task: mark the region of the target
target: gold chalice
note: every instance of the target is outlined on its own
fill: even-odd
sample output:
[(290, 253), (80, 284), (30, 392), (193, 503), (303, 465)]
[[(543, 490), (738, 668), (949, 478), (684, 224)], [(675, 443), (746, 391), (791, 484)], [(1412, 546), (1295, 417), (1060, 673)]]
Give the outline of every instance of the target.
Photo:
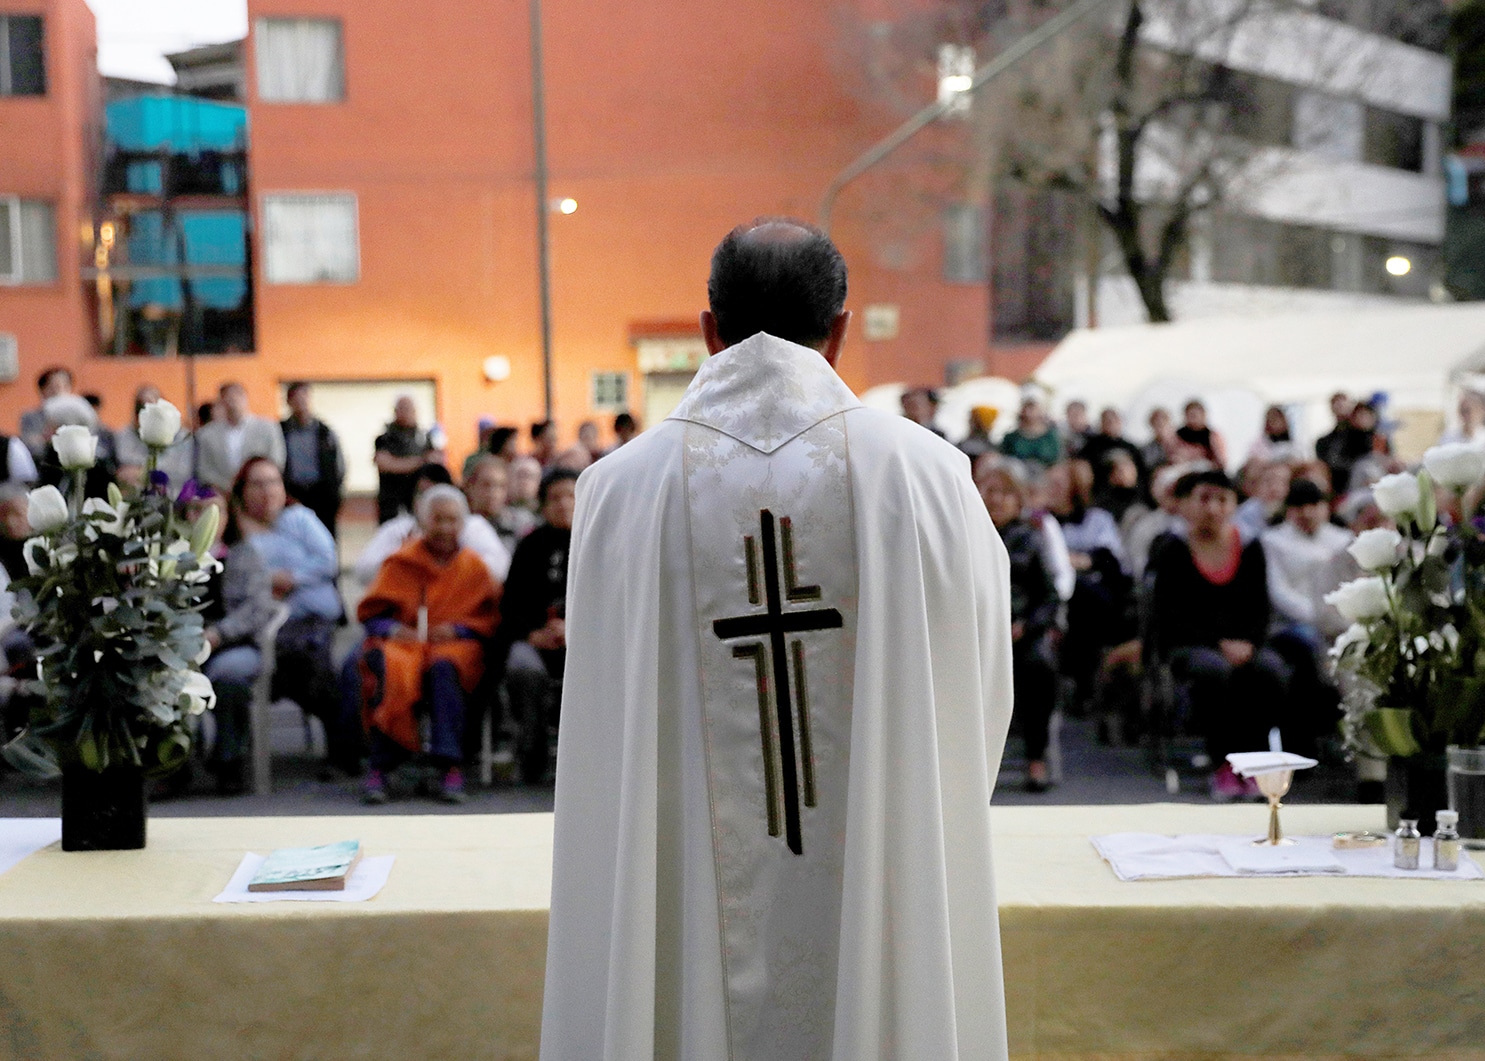
[(1282, 751), (1261, 752), (1233, 753), (1227, 756), (1228, 763), (1238, 775), (1253, 779), (1262, 794), (1269, 800), (1270, 814), (1267, 836), (1254, 841), (1254, 845), (1283, 846), (1297, 844), (1296, 840), (1284, 838), (1280, 824), (1279, 813), (1282, 798), (1289, 792), (1296, 770), (1318, 766), (1317, 760)]
[(1296, 840), (1284, 837), (1281, 828), (1279, 814), (1282, 798), (1289, 792), (1294, 774), (1294, 769), (1278, 769), (1256, 774), (1254, 779), (1261, 793), (1268, 798), (1270, 812), (1267, 836), (1253, 841), (1254, 845), (1285, 846), (1297, 844)]

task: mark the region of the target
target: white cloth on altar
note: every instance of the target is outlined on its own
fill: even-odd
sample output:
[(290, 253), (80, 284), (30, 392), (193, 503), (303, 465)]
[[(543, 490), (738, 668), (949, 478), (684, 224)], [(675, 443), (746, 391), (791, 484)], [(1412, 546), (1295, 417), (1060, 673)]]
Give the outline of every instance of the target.
[(1238, 838), (1228, 835), (1193, 834), (1174, 836), (1145, 833), (1121, 833), (1092, 837), (1090, 841), (1120, 880), (1130, 881), (1206, 877), (1241, 877), (1310, 875), (1415, 879), (1468, 880), (1485, 879), (1485, 875), (1469, 855), (1461, 854), (1457, 871), (1440, 871), (1433, 869), (1431, 841), (1423, 840), (1419, 870), (1396, 869), (1391, 844), (1371, 848), (1333, 849), (1329, 837), (1299, 837), (1299, 848), (1310, 853), (1325, 851), (1340, 865), (1340, 873), (1322, 867), (1310, 872), (1292, 867), (1278, 867), (1268, 873), (1245, 872), (1235, 867), (1224, 854), (1237, 840), (1249, 844), (1254, 837)]
[[(1005, 1019), (988, 807), (1012, 710), (1007, 561), (960, 452), (914, 423), (862, 407), (817, 352), (760, 334), (709, 359), (674, 416), (587, 470), (580, 479), (568, 584), (568, 651), (559, 742), (553, 887), (541, 1056), (544, 1061), (635, 1061), (676, 1057), (760, 1061), (758, 1038), (740, 1042), (729, 1006), (760, 985), (726, 981), (724, 964), (757, 972), (723, 946), (729, 889), (719, 886), (718, 859), (731, 858), (713, 826), (732, 815), (757, 813), (751, 844), (763, 831), (762, 793), (718, 791), (722, 765), (707, 767), (717, 712), (701, 662), (715, 653), (710, 614), (700, 613), (716, 579), (740, 585), (744, 535), (759, 535), (759, 509), (791, 511), (765, 465), (772, 460), (787, 490), (814, 488), (801, 465), (841, 479), (847, 504), (830, 516), (858, 563), (854, 596), (840, 611), (854, 647), (837, 693), (848, 713), (838, 922), (821, 935), (833, 939), (829, 1013), (779, 1008), (776, 1020), (823, 1027), (822, 1046), (797, 1061), (877, 1059), (984, 1061), (1006, 1058)], [(724, 541), (692, 543), (693, 516), (718, 521), (729, 508), (752, 515)], [(801, 581), (832, 565), (811, 530), (799, 541)], [(812, 696), (830, 698), (811, 655)], [(688, 473), (719, 494), (689, 497)], [(735, 707), (758, 725), (759, 705), (740, 701)], [(728, 559), (714, 570), (704, 560), (713, 552)], [(805, 831), (806, 857), (819, 847)], [(809, 653), (831, 640), (815, 634)], [(818, 813), (831, 813), (824, 787)]]
[(61, 839), (61, 818), (0, 818), (0, 874), (5, 872), (27, 857)]

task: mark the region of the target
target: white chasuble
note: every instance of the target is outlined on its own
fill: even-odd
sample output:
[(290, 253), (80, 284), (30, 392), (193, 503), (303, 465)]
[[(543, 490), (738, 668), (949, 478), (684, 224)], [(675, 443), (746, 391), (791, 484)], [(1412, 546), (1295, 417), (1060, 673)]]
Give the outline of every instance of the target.
[(580, 477), (568, 580), (567, 657), (558, 752), (553, 873), (541, 1058), (554, 1061), (1004, 1061), (1006, 1042), (988, 808), (1011, 710), (1008, 563), (959, 451), (912, 422), (864, 408), (818, 353), (761, 333), (708, 359), (672, 417), (595, 464)]

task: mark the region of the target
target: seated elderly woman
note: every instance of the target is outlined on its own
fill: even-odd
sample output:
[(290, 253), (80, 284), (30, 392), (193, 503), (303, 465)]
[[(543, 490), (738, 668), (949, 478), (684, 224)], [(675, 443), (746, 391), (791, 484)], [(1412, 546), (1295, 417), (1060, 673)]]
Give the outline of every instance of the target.
[(470, 513), (463, 495), (452, 486), (438, 485), (427, 489), (416, 501), (416, 514), (422, 533), (386, 559), (358, 607), (358, 616), (368, 634), (362, 658), (366, 683), (364, 717), (369, 732), (371, 759), (363, 796), (367, 803), (384, 803), (388, 798), (386, 775), (413, 754), (424, 751), (417, 711), (422, 705), (429, 719), (428, 757), (443, 772), (438, 797), (447, 802), (462, 802), (464, 795), (461, 761), (466, 696), (474, 691), (483, 674), (486, 641), (496, 631), (500, 590), (478, 554), (460, 545), (460, 533)]
[(321, 720), (325, 730), (329, 763), (348, 773), (359, 773), (358, 744), (340, 723), (339, 697), (330, 651), (336, 627), (344, 611), (336, 584), (339, 567), (336, 545), (328, 530), (306, 506), (290, 504), (278, 465), (263, 456), (246, 460), (233, 482), (231, 518), (242, 538), (250, 542), (270, 574), (273, 596), (289, 605), (289, 615), (276, 640), (277, 654), (272, 695), (292, 700)]

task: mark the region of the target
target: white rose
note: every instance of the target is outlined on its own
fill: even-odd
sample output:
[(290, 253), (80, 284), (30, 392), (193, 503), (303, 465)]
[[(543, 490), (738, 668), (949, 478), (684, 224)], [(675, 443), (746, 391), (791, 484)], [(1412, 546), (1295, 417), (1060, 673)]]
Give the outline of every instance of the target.
[(1361, 532), (1347, 550), (1364, 571), (1382, 571), (1390, 569), (1397, 560), (1397, 550), (1402, 541), (1402, 537), (1397, 531), (1390, 528), (1375, 528)]
[(88, 498), (83, 502), (82, 511), (84, 515), (101, 514), (108, 518), (97, 523), (97, 528), (107, 534), (122, 535), (124, 531), (125, 518), (127, 513), (127, 503), (122, 502), (116, 507), (99, 498)]
[[(46, 547), (46, 539), (39, 537), (27, 539), (23, 546), (23, 556), (30, 575), (38, 575), (45, 569)], [(40, 561), (37, 557), (41, 557)]]
[(27, 516), (29, 525), (34, 533), (42, 534), (57, 528), (66, 523), (69, 517), (67, 504), (61, 492), (54, 486), (47, 485), (30, 491), (28, 497)]
[(181, 695), (187, 699), (187, 709), (191, 715), (199, 715), (215, 706), (216, 695), (209, 679), (198, 671), (188, 671), (185, 675)]
[(66, 567), (72, 564), (79, 556), (78, 546), (72, 543), (65, 543), (51, 552), (51, 559), (54, 566), (61, 567)]
[(1331, 657), (1338, 658), (1349, 648), (1354, 645), (1359, 645), (1364, 649), (1369, 643), (1369, 636), (1365, 627), (1359, 623), (1354, 623), (1337, 637), (1330, 651)]
[(1389, 606), (1385, 582), (1380, 577), (1365, 577), (1345, 583), (1324, 598), (1325, 602), (1333, 606), (1348, 622), (1357, 623), (1376, 618), (1387, 613)]
[(1410, 473), (1398, 473), (1383, 477), (1372, 486), (1373, 497), (1380, 510), (1389, 517), (1397, 519), (1416, 513), (1420, 505), (1420, 489), (1417, 476)]
[(1485, 477), (1485, 449), (1471, 443), (1457, 442), (1433, 447), (1424, 454), (1423, 465), (1435, 481), (1446, 488), (1463, 489), (1470, 487)]
[(70, 470), (78, 470), (91, 468), (96, 460), (97, 437), (86, 427), (79, 425), (66, 425), (57, 429), (51, 441), (52, 445), (63, 468)]
[(138, 429), (141, 440), (148, 446), (154, 448), (164, 448), (172, 445), (181, 427), (182, 417), (178, 409), (168, 401), (159, 400), (145, 404), (138, 415)]

